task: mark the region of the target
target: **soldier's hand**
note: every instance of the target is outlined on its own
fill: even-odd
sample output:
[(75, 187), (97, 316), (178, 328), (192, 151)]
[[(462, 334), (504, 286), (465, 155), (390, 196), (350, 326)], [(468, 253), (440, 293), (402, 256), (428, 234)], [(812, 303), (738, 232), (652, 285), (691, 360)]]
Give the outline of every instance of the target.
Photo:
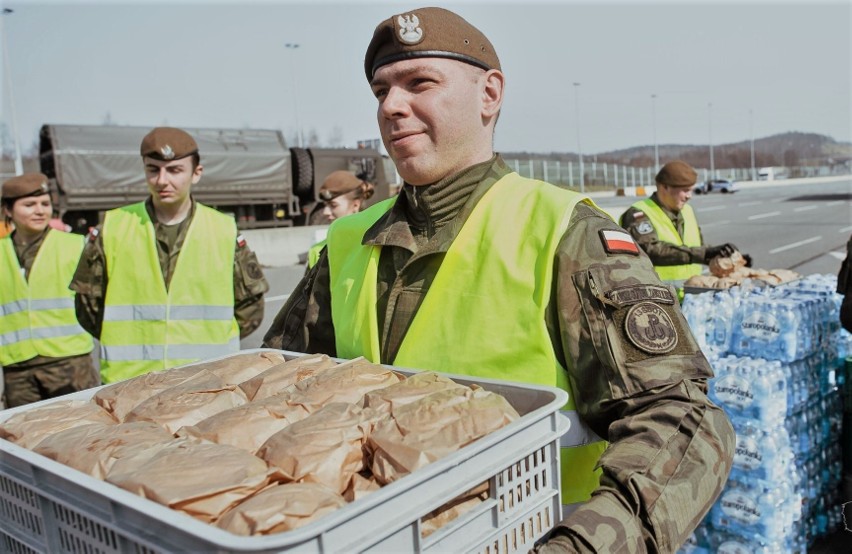
[(730, 243), (726, 243), (721, 245), (708, 247), (705, 252), (705, 261), (708, 262), (714, 258), (719, 257), (728, 257), (736, 251), (738, 250), (736, 246)]

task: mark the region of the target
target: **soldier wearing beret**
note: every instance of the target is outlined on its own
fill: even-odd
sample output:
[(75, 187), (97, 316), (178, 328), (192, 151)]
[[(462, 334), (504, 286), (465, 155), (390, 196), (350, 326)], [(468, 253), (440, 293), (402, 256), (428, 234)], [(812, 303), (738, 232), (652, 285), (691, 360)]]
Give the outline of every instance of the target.
[(637, 243), (586, 197), (546, 183), (525, 178), (512, 171), (492, 148), (494, 129), (502, 104), (505, 80), (496, 51), (485, 35), (452, 11), (424, 8), (396, 15), (379, 24), (366, 51), (364, 70), (378, 103), (377, 118), (383, 141), (405, 183), (399, 195), (331, 223), (326, 249), (289, 298), (264, 339), (267, 346), (353, 358), (362, 355), (375, 362), (561, 387), (570, 393), (562, 412), (573, 422), (561, 442), (563, 519), (540, 551), (557, 552), (676, 551), (700, 521), (724, 486), (731, 464), (735, 437), (728, 418), (705, 396), (711, 368), (691, 335), (672, 290), (662, 284)]
[(84, 237), (52, 229), (49, 224), (53, 212), (47, 177), (39, 172), (15, 177), (4, 182), (0, 194), (5, 222), (14, 228), (12, 234), (0, 240), (0, 358), (0, 364), (3, 368), (6, 407), (15, 407), (100, 385), (100, 380), (91, 355), (94, 345), (92, 337), (78, 324), (74, 314), (74, 294), (68, 287), (84, 246)]
[[(318, 193), (319, 198), (323, 203), (322, 213), (329, 222), (344, 216), (360, 212), (365, 202), (374, 194), (374, 185), (356, 176), (349, 171), (339, 170), (333, 172), (326, 177)], [(318, 261), (320, 253), (326, 244), (326, 240), (322, 240), (311, 247), (308, 252), (307, 267), (311, 268)]]
[(146, 201), (108, 211), (101, 225), (90, 232), (87, 244), (71, 285), (77, 293), (76, 310), (79, 322), (101, 342), (101, 375), (106, 384), (145, 373), (238, 351), (240, 339), (255, 330), (263, 320), (263, 296), (268, 287), (256, 257), (237, 230), (234, 219), (196, 201), (191, 197), (191, 187), (201, 179), (203, 170), (196, 141), (184, 130), (159, 126), (144, 136), (140, 149), (150, 196)]
[(655, 177), (657, 188), (650, 198), (635, 203), (621, 216), (620, 223), (649, 256), (660, 278), (666, 281), (682, 281), (702, 273), (702, 264), (708, 264), (716, 256), (730, 256), (738, 248), (730, 243), (714, 246), (705, 245), (694, 211), (688, 203), (692, 196), (692, 191), (698, 175), (693, 168), (683, 161), (677, 160), (665, 164)]

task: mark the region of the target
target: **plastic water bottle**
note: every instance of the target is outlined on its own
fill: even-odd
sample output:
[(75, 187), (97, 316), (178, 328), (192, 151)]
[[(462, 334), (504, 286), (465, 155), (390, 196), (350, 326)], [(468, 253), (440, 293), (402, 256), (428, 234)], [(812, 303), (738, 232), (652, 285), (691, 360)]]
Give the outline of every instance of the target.
[(730, 479), (747, 482), (753, 479), (759, 479), (771, 481), (785, 480), (789, 477), (794, 457), (787, 430), (781, 425), (774, 427), (767, 428), (759, 421), (751, 419), (732, 417), (731, 420), (736, 432), (736, 447)]

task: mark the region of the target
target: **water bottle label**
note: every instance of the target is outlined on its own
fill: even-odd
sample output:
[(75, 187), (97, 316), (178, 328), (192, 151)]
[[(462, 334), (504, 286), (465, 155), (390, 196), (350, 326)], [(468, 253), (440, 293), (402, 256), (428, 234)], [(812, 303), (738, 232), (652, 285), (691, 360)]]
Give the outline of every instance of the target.
[(731, 374), (728, 374), (716, 380), (714, 387), (715, 394), (719, 400), (726, 404), (736, 407), (743, 408), (747, 408), (752, 404), (754, 397), (750, 383), (743, 377)]
[(734, 465), (747, 470), (754, 470), (760, 467), (762, 460), (762, 456), (760, 452), (757, 440), (752, 437), (737, 437), (737, 441), (734, 460)]
[(773, 314), (757, 312), (751, 314), (744, 318), (741, 324), (742, 333), (749, 337), (766, 341), (773, 341), (779, 337), (781, 330), (780, 325), (777, 319)]
[(727, 541), (719, 545), (718, 549), (716, 550), (717, 554), (752, 554), (752, 550), (745, 545), (736, 541)]
[(723, 495), (720, 503), (722, 512), (726, 515), (736, 519), (748, 525), (754, 525), (761, 519), (761, 513), (756, 501), (748, 495), (735, 491), (730, 491)]

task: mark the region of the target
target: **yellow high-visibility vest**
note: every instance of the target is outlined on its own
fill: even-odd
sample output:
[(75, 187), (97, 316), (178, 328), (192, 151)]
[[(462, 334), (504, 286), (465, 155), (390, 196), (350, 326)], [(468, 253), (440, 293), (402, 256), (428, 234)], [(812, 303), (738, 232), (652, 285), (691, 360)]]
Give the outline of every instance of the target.
[[(579, 417), (566, 371), (557, 360), (544, 318), (553, 285), (553, 259), (577, 202), (592, 202), (580, 195), (512, 173), (502, 178), (484, 195), (453, 242), (392, 363), (415, 368), (553, 386), (566, 390), (570, 397), (562, 412), (571, 420), (571, 428), (561, 440), (562, 504), (573, 504), (587, 500), (599, 483), (599, 471), (594, 468), (606, 445)], [(397, 200), (393, 197), (362, 212), (334, 221), (329, 229), (328, 250), (332, 299), (332, 315), (338, 356), (346, 358), (363, 357), (381, 363), (376, 305), (377, 271), (381, 247), (361, 245), (363, 235)], [(506, 221), (526, 222), (522, 230)]]
[[(631, 205), (645, 214), (654, 228), (660, 241), (679, 246), (685, 246), (694, 247), (701, 246), (701, 239), (699, 227), (693, 209), (689, 204), (685, 204), (681, 210), (684, 220), (684, 237), (680, 236), (671, 220), (653, 199), (648, 198)], [(702, 264), (691, 264), (663, 266), (654, 264), (654, 269), (662, 280), (667, 281), (688, 279), (692, 276), (702, 274)]]
[(239, 330), (234, 314), (233, 270), (236, 235), (236, 227), (232, 218), (198, 203), (167, 290), (157, 252), (155, 230), (143, 202), (109, 211), (105, 217), (102, 232), (108, 279), (101, 336), (101, 372), (104, 383), (119, 381), (145, 373), (239, 351)]
[(325, 239), (311, 246), (308, 252), (307, 263), (307, 268), (309, 269), (313, 267), (318, 262), (323, 248), (325, 248), (327, 242)]
[(94, 346), (93, 339), (79, 324), (76, 318), (74, 306), (75, 293), (68, 288), (78, 264), (80, 256), (85, 244), (85, 238), (79, 235), (49, 230), (37, 253), (27, 279), (23, 277), (11, 237), (0, 239), (0, 306), (0, 365), (6, 366), (28, 360), (37, 356), (54, 357), (67, 357), (81, 355), (91, 352)]

